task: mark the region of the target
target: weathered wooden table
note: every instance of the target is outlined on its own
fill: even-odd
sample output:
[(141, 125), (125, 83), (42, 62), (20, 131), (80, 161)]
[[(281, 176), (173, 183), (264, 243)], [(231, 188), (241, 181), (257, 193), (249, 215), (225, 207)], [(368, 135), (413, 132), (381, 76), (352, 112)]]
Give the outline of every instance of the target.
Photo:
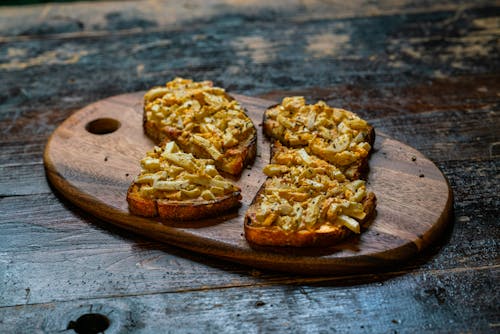
[[(496, 1), (260, 1), (148, 1), (72, 3), (0, 8), (0, 333), (91, 332), (92, 328), (110, 333), (205, 332), (249, 333), (274, 332), (372, 332), (376, 333), (453, 332), (498, 332), (500, 325), (499, 279), (500, 51), (500, 4)], [(380, 131), (421, 151), (443, 171), (454, 192), (454, 216), (443, 238), (415, 258), (399, 266), (365, 274), (328, 276), (287, 275), (238, 265), (143, 238), (96, 219), (64, 199), (46, 180), (42, 156), (49, 135), (72, 113), (90, 103), (109, 96), (143, 90), (171, 79), (175, 76), (212, 80), (232, 92), (278, 101), (284, 95), (299, 94), (352, 110), (369, 120)]]

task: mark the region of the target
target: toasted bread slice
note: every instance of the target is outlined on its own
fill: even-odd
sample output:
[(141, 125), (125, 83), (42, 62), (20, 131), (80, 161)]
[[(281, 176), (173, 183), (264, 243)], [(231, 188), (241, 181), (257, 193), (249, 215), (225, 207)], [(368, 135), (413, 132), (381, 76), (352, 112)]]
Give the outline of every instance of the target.
[(216, 215), (239, 205), (241, 197), (239, 188), (220, 175), (211, 159), (196, 159), (192, 154), (183, 152), (174, 141), (167, 141), (162, 146), (157, 146), (144, 157), (141, 161), (142, 170), (129, 188), (127, 195), (129, 210), (134, 214), (149, 217), (158, 217), (166, 219), (187, 220), (193, 220)]
[(285, 97), (281, 104), (273, 106), (267, 109), (264, 115), (263, 130), (268, 137), (276, 139), (288, 147), (308, 147), (309, 151), (341, 169), (346, 176), (351, 179), (358, 179), (366, 167), (368, 158), (375, 138), (375, 133), (372, 126), (352, 112), (342, 109), (330, 107), (322, 101), (312, 105), (307, 105), (303, 96)]
[(361, 233), (361, 228), (375, 212), (376, 198), (374, 194), (366, 189), (365, 181), (360, 179), (368, 164), (368, 159), (375, 137), (374, 128), (350, 111), (330, 107), (321, 101), (313, 105), (307, 105), (303, 97), (287, 97), (278, 105), (268, 108), (264, 114), (263, 131), (269, 137), (279, 141), (273, 146), (271, 163), (263, 169), (268, 177), (246, 213), (244, 228), (246, 239), (252, 244), (267, 246), (284, 246), (305, 247), (333, 245), (353, 233)]
[(180, 148), (184, 151), (200, 158), (214, 159), (217, 169), (233, 175), (239, 175), (245, 166), (253, 162), (256, 154), (256, 142), (257, 134), (254, 124), (246, 114), (242, 106), (221, 88), (214, 87), (210, 81), (196, 82), (181, 78), (177, 78), (167, 83), (164, 87), (156, 87), (148, 91), (144, 97), (144, 110), (143, 125), (146, 134), (158, 143), (166, 139), (176, 141)]
[(277, 143), (273, 149), (274, 153), (271, 163), (264, 168), (264, 173), (269, 177), (259, 191), (252, 204), (247, 211), (244, 226), (246, 239), (251, 243), (266, 246), (285, 246), (306, 247), (331, 245), (341, 240), (352, 233), (360, 233), (360, 227), (374, 212), (376, 199), (374, 194), (366, 190), (365, 181), (361, 180), (350, 180), (335, 166), (315, 156), (308, 154), (305, 148), (287, 148)]
[[(245, 218), (245, 226), (244, 224), (245, 237), (250, 243), (261, 246), (282, 247), (288, 246), (295, 247), (325, 247), (334, 245), (340, 242), (349, 236), (353, 235), (353, 231), (345, 226), (338, 224), (326, 223), (319, 225), (315, 230), (306, 230), (286, 231), (278, 226), (260, 226), (255, 216), (255, 211), (249, 210)], [(374, 194), (369, 192), (363, 202), (364, 211), (368, 213), (365, 219), (358, 222), (364, 225), (373, 215), (375, 211), (376, 199)]]

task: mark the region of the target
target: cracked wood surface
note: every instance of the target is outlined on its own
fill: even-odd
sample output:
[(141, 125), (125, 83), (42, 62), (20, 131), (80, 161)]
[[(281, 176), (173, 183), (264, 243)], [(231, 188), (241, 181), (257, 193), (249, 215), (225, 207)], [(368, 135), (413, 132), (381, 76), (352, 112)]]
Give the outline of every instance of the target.
[[(112, 322), (106, 333), (139, 332), (346, 332), (377, 333), (410, 332), (497, 332), (500, 325), (498, 228), (500, 145), (500, 92), (499, 67), (500, 4), (496, 1), (312, 1), (152, 1), (96, 2), (10, 7), (0, 7), (0, 237), (0, 333), (63, 332), (80, 314), (96, 312), (106, 315)], [(375, 125), (376, 129), (421, 151), (435, 163), (447, 177), (454, 194), (454, 218), (444, 237), (420, 256), (399, 267), (370, 274), (330, 276), (289, 276), (226, 262), (155, 242), (108, 225), (75, 207), (51, 188), (45, 177), (42, 154), (49, 135), (76, 110), (105, 97), (142, 90), (169, 80), (174, 76), (209, 79), (235, 93), (278, 101), (285, 95), (298, 94), (355, 111)]]

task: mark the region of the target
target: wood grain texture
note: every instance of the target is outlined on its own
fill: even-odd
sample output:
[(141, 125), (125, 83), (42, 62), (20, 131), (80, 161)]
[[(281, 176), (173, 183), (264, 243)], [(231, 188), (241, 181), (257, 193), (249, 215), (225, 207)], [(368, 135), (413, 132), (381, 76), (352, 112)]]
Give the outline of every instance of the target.
[[(106, 332), (111, 334), (128, 332), (141, 333), (223, 333), (272, 333), (307, 332), (374, 333), (383, 328), (383, 332), (414, 333), (442, 332), (461, 333), (465, 327), (475, 333), (495, 333), (497, 325), (495, 320), (498, 314), (493, 294), (483, 299), (481, 291), (494, 289), (492, 282), (496, 273), (475, 267), (473, 271), (457, 272), (443, 271), (420, 273), (404, 278), (396, 278), (371, 285), (333, 285), (323, 281), (300, 284), (290, 281), (285, 284), (255, 284), (233, 288), (185, 290), (181, 293), (170, 293), (166, 291), (148, 294), (73, 300), (25, 305), (0, 309), (4, 316), (3, 327), (7, 333), (16, 332), (19, 323), (23, 324), (23, 333), (40, 331), (52, 333), (63, 332), (70, 320), (76, 320), (80, 315), (93, 312), (105, 315), (112, 321), (112, 327)], [(466, 321), (463, 317), (471, 309), (475, 310)], [(409, 289), (406, 284), (409, 278), (415, 287)], [(406, 304), (397, 303), (400, 299), (413, 301)], [(455, 286), (461, 286), (461, 290), (455, 290)], [(477, 281), (478, 285), (473, 287), (472, 283)]]
[[(368, 271), (376, 271), (414, 256), (440, 236), (448, 221), (452, 203), (452, 196), (447, 181), (437, 167), (417, 151), (382, 134), (378, 135), (373, 154), (370, 160), (369, 188), (376, 193), (378, 200), (376, 217), (366, 232), (331, 248), (299, 250), (286, 248), (280, 249), (269, 249), (249, 246), (243, 236), (243, 216), (265, 178), (261, 168), (269, 161), (270, 142), (260, 133), (258, 143), (258, 155), (254, 165), (247, 169), (236, 183), (242, 188), (242, 207), (217, 218), (181, 223), (148, 219), (132, 215), (128, 211), (125, 194), (130, 183), (140, 170), (139, 161), (153, 145), (142, 131), (142, 92), (112, 97), (92, 104), (75, 113), (54, 132), (48, 142), (44, 157), (48, 178), (63, 195), (78, 206), (98, 217), (121, 227), (149, 237), (195, 251), (263, 268), (306, 274), (342, 273)], [(262, 112), (273, 102), (236, 95), (256, 125), (262, 120)], [(91, 129), (94, 124), (114, 125), (118, 121), (120, 125), (116, 131), (104, 134), (94, 134), (107, 128)]]
[[(104, 313), (114, 323), (106, 333), (210, 332), (377, 333), (497, 333), (500, 326), (499, 291), (500, 231), (498, 227), (500, 151), (500, 46), (498, 42), (500, 7), (497, 0), (352, 0), (263, 1), (223, 0), (204, 1), (133, 0), (54, 3), (33, 6), (1, 7), (0, 12), (0, 333), (73, 332), (66, 325), (84, 312)], [(413, 258), (383, 272), (315, 276), (291, 275), (242, 265), (162, 243), (106, 223), (75, 206), (54, 189), (46, 179), (42, 154), (49, 136), (69, 115), (97, 100), (162, 84), (175, 76), (212, 80), (229, 91), (276, 101), (285, 95), (298, 94), (354, 111), (373, 123), (378, 130), (420, 151), (440, 168), (448, 179), (454, 195), (453, 221), (441, 238)]]

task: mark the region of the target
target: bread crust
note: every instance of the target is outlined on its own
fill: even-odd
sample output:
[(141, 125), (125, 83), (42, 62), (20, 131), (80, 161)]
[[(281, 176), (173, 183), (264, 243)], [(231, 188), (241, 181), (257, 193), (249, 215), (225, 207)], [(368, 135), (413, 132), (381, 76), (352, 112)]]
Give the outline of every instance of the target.
[[(288, 246), (297, 247), (321, 247), (330, 246), (341, 241), (354, 233), (346, 226), (334, 224), (324, 224), (313, 230), (286, 231), (277, 226), (263, 226), (257, 220), (256, 215), (257, 209), (260, 204), (260, 194), (264, 192), (267, 182), (261, 186), (245, 216), (244, 223), (245, 238), (252, 245), (278, 247), (284, 247)], [(281, 145), (290, 148), (305, 148), (306, 150), (310, 143), (303, 143), (303, 145), (293, 145), (285, 138), (284, 129), (277, 120), (270, 118), (269, 114), (273, 109), (277, 108), (279, 104), (269, 106), (263, 115), (263, 131), (264, 135), (272, 140), (278, 141), (271, 146), (271, 163), (273, 163), (275, 155), (284, 149)], [(370, 150), (367, 156), (349, 165), (340, 166), (330, 163), (343, 171), (350, 170), (346, 177), (351, 180), (355, 180), (360, 179), (367, 175), (368, 169), (368, 160), (372, 150)], [(363, 206), (363, 210), (366, 215), (363, 220), (359, 221), (362, 228), (372, 219), (375, 213), (376, 201), (375, 193), (367, 192), (361, 203)], [(373, 127), (368, 125), (366, 137), (364, 139), (372, 148), (375, 140), (375, 131)]]
[[(260, 194), (264, 186), (262, 186), (255, 198), (246, 214), (244, 222), (244, 227), (245, 237), (249, 243), (261, 246), (269, 246), (284, 247), (288, 246), (297, 247), (324, 247), (336, 244), (354, 233), (344, 226), (323, 226), (313, 231), (303, 230), (299, 231), (287, 232), (275, 226), (269, 227), (265, 227), (255, 226), (256, 218), (251, 206), (256, 205)], [(374, 216), (376, 203), (376, 196), (371, 192), (369, 192), (363, 202), (364, 211), (368, 214), (360, 223), (365, 224)]]
[(152, 199), (141, 197), (138, 192), (138, 186), (133, 184), (128, 188), (127, 199), (130, 212), (136, 215), (147, 217), (158, 217), (167, 220), (197, 220), (203, 218), (211, 217), (229, 210), (240, 205), (241, 195), (238, 190), (230, 194), (216, 198), (215, 200), (208, 200), (175, 201), (164, 199)]
[[(283, 137), (282, 133), (277, 133), (273, 130), (279, 127), (279, 123), (276, 121), (268, 117), (269, 110), (273, 109), (279, 106), (279, 104), (275, 104), (267, 108), (263, 115), (263, 132), (266, 137), (272, 140), (277, 140), (283, 145), (289, 147), (299, 147), (297, 146), (293, 146)], [(364, 158), (360, 160), (355, 164), (351, 165), (355, 170), (350, 177), (350, 179), (361, 179), (365, 178), (368, 173), (369, 169), (368, 161), (371, 154), (373, 150), (370, 150), (369, 154)], [(368, 133), (365, 139), (372, 147), (374, 146), (376, 135), (374, 127), (368, 124)]]
[[(253, 135), (249, 136), (245, 141), (239, 142), (237, 146), (229, 148), (224, 153), (222, 158), (215, 162), (217, 169), (234, 176), (239, 176), (245, 167), (253, 163), (255, 159), (257, 150), (257, 132), (254, 126)], [(145, 134), (156, 143), (160, 143), (166, 140), (175, 141), (183, 151), (193, 153), (196, 157), (203, 158), (212, 158), (204, 150), (193, 144), (186, 138), (182, 137), (183, 133), (182, 131), (170, 126), (158, 127), (153, 121), (148, 121), (145, 108), (143, 114), (143, 127)], [(235, 100), (232, 96), (226, 93), (226, 97), (231, 100)], [(247, 113), (245, 108), (243, 112)]]
[[(153, 102), (161, 95), (164, 99), (168, 92), (177, 89), (191, 89), (189, 85), (208, 87), (213, 87), (212, 82), (206, 81), (198, 83), (180, 78), (176, 78), (164, 87), (153, 87), (144, 95), (143, 116), (143, 127), (145, 134), (149, 137), (158, 145), (173, 141), (180, 150), (193, 156), (197, 159), (211, 159), (217, 172), (239, 176), (245, 167), (255, 160), (257, 149), (257, 131), (246, 110), (235, 102), (230, 103), (235, 107), (237, 113), (232, 109), (225, 109), (218, 119), (222, 121), (223, 127), (230, 123), (232, 116), (243, 122), (243, 126), (237, 122), (227, 128), (225, 134), (230, 138), (224, 138), (224, 147), (215, 149), (204, 141), (208, 140), (199, 137), (198, 132), (192, 128), (200, 125), (192, 115), (187, 117), (186, 130), (181, 130), (175, 125), (166, 125), (158, 121), (157, 114), (153, 120), (148, 120), (149, 102)], [(138, 185), (134, 183), (128, 188), (127, 199), (131, 213), (147, 217), (157, 217), (168, 220), (195, 220), (217, 215), (240, 205), (241, 195), (238, 187), (223, 195), (218, 196), (211, 200), (205, 200), (203, 196), (196, 199), (175, 200), (141, 196)], [(190, 95), (184, 95), (188, 100), (182, 100), (190, 106), (198, 104), (198, 109), (192, 110), (200, 110), (200, 92), (191, 91)], [(222, 144), (220, 134), (216, 128), (210, 128), (208, 132), (206, 128), (202, 131), (207, 135), (218, 144)], [(226, 100), (233, 101), (236, 100), (221, 88), (216, 88), (219, 95)], [(177, 114), (181, 122), (183, 122), (181, 115)], [(158, 103), (155, 108), (158, 112)], [(214, 137), (214, 133), (220, 136)]]
[(276, 121), (268, 117), (268, 114), (270, 110), (275, 108), (279, 106), (279, 104), (274, 104), (267, 108), (262, 117), (263, 131), (264, 135), (270, 139), (274, 139), (279, 140), (283, 145), (287, 145), (283, 137), (278, 135), (274, 134), (273, 129), (279, 127), (279, 123)]
[[(276, 139), (280, 141), (283, 145), (291, 147), (289, 143), (285, 140), (283, 136), (277, 136), (273, 133), (273, 129), (279, 126), (278, 122), (269, 118), (268, 115), (268, 111), (278, 106), (277, 104), (271, 106), (267, 108), (263, 115), (263, 132), (265, 136), (271, 139)], [(367, 134), (366, 140), (369, 144), (373, 146), (376, 137), (374, 127), (370, 125), (369, 126), (368, 136)]]

